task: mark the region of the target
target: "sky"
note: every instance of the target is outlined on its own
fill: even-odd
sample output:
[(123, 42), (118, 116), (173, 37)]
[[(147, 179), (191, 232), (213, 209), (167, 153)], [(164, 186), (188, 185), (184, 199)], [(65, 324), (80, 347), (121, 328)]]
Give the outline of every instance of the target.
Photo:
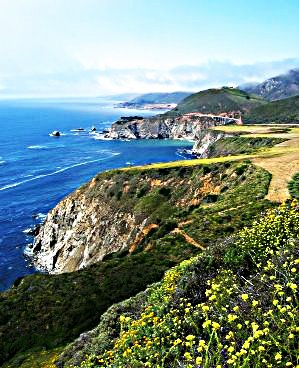
[(226, 85), (234, 86), (250, 82), (259, 82), (299, 66), (299, 0), (293, 0), (135, 0), (0, 0), (0, 97), (49, 97), (72, 96), (96, 96), (127, 93), (164, 92), (177, 91), (194, 91)]

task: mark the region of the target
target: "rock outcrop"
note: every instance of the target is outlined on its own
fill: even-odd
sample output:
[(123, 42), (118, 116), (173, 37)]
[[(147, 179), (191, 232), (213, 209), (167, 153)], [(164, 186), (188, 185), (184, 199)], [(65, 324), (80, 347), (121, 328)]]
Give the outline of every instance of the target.
[[(175, 212), (198, 204), (209, 196), (218, 196), (221, 190), (221, 185), (231, 185), (220, 179), (220, 172), (228, 169), (220, 165), (212, 169), (201, 166), (197, 169), (190, 167), (180, 167), (169, 169), (144, 170), (140, 169), (109, 171), (100, 174), (60, 202), (48, 215), (45, 222), (41, 227), (32, 247), (31, 252), (34, 263), (37, 268), (53, 274), (75, 271), (100, 261), (112, 254), (118, 252), (117, 256), (125, 256), (142, 250), (149, 251), (153, 245), (151, 238), (154, 234), (167, 234), (179, 225), (171, 219)], [(227, 180), (235, 180), (232, 169)]]
[(110, 200), (105, 193), (111, 182), (103, 180), (100, 184), (97, 184), (97, 191), (96, 195), (91, 195), (94, 186), (96, 186), (96, 179), (93, 179), (84, 190), (80, 189), (75, 192), (62, 201), (49, 213), (34, 242), (32, 250), (35, 265), (38, 269), (53, 273), (69, 272), (77, 270), (102, 260), (105, 255), (119, 251), (128, 247), (128, 246), (144, 228), (145, 222), (137, 222), (133, 214), (124, 210), (121, 206), (117, 207), (117, 204)]
[(221, 138), (224, 134), (215, 133), (207, 130), (210, 128), (218, 125), (235, 124), (242, 124), (241, 120), (232, 117), (208, 114), (193, 113), (186, 114), (174, 117), (157, 116), (153, 118), (143, 119), (136, 119), (130, 120), (123, 118), (114, 123), (111, 127), (109, 131), (105, 133), (105, 138), (116, 139), (181, 139), (193, 141), (195, 142), (192, 153), (204, 158), (209, 144), (214, 143), (217, 139)]

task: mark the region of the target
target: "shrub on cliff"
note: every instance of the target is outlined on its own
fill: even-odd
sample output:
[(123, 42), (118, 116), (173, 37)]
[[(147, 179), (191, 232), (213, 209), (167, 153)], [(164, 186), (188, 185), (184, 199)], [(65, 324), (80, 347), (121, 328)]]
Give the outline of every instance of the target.
[(121, 328), (119, 335), (112, 343), (97, 356), (91, 354), (81, 367), (168, 367), (176, 366), (189, 368), (196, 367), (296, 367), (298, 363), (298, 348), (299, 320), (298, 316), (299, 214), (297, 201), (269, 211), (250, 228), (246, 228), (224, 246), (183, 262), (178, 266), (168, 271), (159, 286), (149, 290), (146, 303), (135, 315), (126, 313), (119, 316)]

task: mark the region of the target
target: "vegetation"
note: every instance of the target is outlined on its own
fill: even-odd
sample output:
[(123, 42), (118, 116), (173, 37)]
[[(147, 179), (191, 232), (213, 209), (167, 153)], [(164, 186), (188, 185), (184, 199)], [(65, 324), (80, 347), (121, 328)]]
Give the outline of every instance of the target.
[(209, 157), (218, 157), (231, 155), (242, 154), (250, 154), (258, 152), (267, 147), (271, 147), (284, 141), (284, 138), (260, 137), (246, 137), (235, 136), (231, 137), (226, 137), (215, 142), (209, 149)]
[[(248, 162), (226, 162), (217, 164), (170, 168), (118, 170), (100, 174), (95, 181), (105, 180), (111, 184), (105, 193), (116, 206), (122, 206), (124, 210), (133, 210), (142, 222), (144, 218), (156, 225), (129, 252), (124, 252), (108, 257), (102, 262), (77, 272), (58, 275), (32, 275), (17, 281), (12, 289), (0, 294), (0, 359), (1, 363), (13, 358), (10, 362), (10, 367), (19, 367), (34, 354), (45, 349), (50, 350), (70, 342), (81, 333), (94, 327), (99, 323), (101, 316), (109, 306), (127, 298), (146, 288), (146, 286), (160, 280), (164, 272), (171, 267), (201, 252), (197, 244), (207, 247), (233, 233), (249, 223), (262, 211), (271, 206), (271, 203), (263, 199), (266, 194), (271, 177), (266, 171), (256, 168)], [(102, 195), (95, 186), (87, 193), (92, 197)], [(124, 191), (124, 183), (128, 189)], [(79, 190), (84, 191), (85, 186)]]
[(245, 114), (243, 119), (246, 124), (257, 123), (299, 123), (299, 95), (287, 98), (280, 100), (270, 102), (261, 106), (258, 106), (248, 112), (250, 113)]
[(293, 177), (291, 181), (290, 181), (288, 186), (290, 194), (294, 197), (294, 198), (299, 199), (299, 173), (296, 173)]
[(282, 144), (277, 145), (271, 148), (266, 148), (261, 151), (248, 155), (247, 157), (251, 157), (253, 163), (267, 170), (272, 176), (268, 193), (266, 198), (272, 201), (280, 202), (281, 203), (291, 197), (288, 188), (288, 184), (296, 173), (299, 172), (299, 162), (298, 158), (299, 150), (299, 127), (274, 125), (268, 124), (270, 125), (244, 125), (240, 126), (234, 125), (220, 126), (214, 127), (214, 130), (221, 131), (231, 134), (241, 134), (241, 137), (246, 138), (275, 138), (285, 140)]
[[(90, 350), (94, 349), (94, 353), (90, 353), (80, 367), (171, 367), (176, 366), (189, 368), (196, 367), (297, 367), (299, 362), (298, 338), (299, 330), (298, 308), (299, 224), (299, 214), (297, 201), (266, 212), (259, 221), (254, 222), (252, 228), (245, 228), (235, 237), (223, 244), (216, 244), (203, 254), (184, 262), (167, 272), (162, 282), (148, 289), (146, 294), (136, 296), (143, 306), (135, 308), (134, 302), (131, 309), (121, 313), (121, 303), (112, 318), (118, 318), (118, 324), (114, 334), (114, 339), (106, 341), (105, 345), (101, 345), (101, 340), (97, 340), (97, 345), (89, 345)], [(114, 311), (108, 311), (110, 320)], [(110, 330), (110, 339), (114, 333)]]
[(232, 112), (242, 114), (242, 118), (245, 124), (276, 123), (299, 123), (299, 95), (269, 102), (261, 97), (241, 90), (227, 87), (219, 89), (210, 89), (198, 92), (190, 95), (179, 102), (176, 108), (160, 116), (164, 118), (170, 117), (192, 112), (197, 112), (211, 114), (229, 113)]
[(209, 89), (191, 95), (187, 97), (178, 104), (176, 108), (165, 114), (166, 116), (171, 115), (177, 115), (192, 112), (211, 113), (216, 114), (226, 112), (238, 111), (243, 112), (254, 107), (262, 105), (266, 103), (262, 98), (254, 95), (251, 95), (243, 91), (237, 89), (226, 87), (219, 89)]

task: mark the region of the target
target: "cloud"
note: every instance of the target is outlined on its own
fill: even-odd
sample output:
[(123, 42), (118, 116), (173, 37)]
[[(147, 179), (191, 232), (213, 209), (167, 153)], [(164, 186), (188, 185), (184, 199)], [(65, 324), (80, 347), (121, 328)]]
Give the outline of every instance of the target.
[(99, 90), (103, 90), (107, 93), (124, 93), (129, 91), (136, 92), (148, 92), (159, 91), (163, 92), (179, 90), (193, 91), (197, 91), (208, 88), (219, 87), (226, 85), (235, 86), (250, 82), (260, 82), (266, 79), (280, 74), (299, 66), (299, 59), (288, 59), (272, 62), (263, 62), (252, 64), (241, 64), (237, 65), (230, 62), (211, 61), (200, 65), (184, 65), (167, 70), (143, 69), (110, 69), (94, 71), (98, 74), (97, 79)]
[(38, 96), (42, 97), (51, 96), (93, 96), (124, 93), (130, 92), (134, 93), (182, 91), (197, 91), (214, 87), (220, 87), (224, 85), (235, 86), (250, 82), (260, 82), (266, 79), (280, 74), (299, 66), (299, 59), (287, 59), (271, 62), (262, 62), (251, 64), (236, 64), (229, 62), (211, 61), (197, 65), (183, 65), (173, 68), (163, 70), (152, 68), (113, 68), (103, 67), (97, 68), (93, 65), (89, 67), (85, 66), (67, 72), (59, 73), (39, 74), (18, 76), (6, 75), (1, 75), (1, 81), (0, 96)]

